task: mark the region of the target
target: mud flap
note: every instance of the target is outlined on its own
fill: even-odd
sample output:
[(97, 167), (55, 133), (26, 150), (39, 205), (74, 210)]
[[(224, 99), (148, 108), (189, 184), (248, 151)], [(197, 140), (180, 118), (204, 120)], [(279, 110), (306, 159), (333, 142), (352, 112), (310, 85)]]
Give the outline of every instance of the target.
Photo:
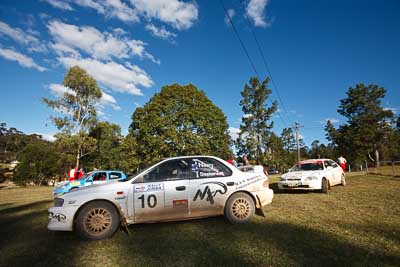
[(121, 221), (120, 225), (123, 231), (127, 233), (130, 238), (131, 236), (128, 226), (127, 220), (124, 214), (121, 209), (120, 205), (117, 205), (118, 210), (121, 220)]
[(261, 202), (258, 196), (256, 194), (256, 200), (257, 198), (256, 203), (257, 201), (256, 205), (255, 214), (259, 216), (265, 217), (265, 215), (262, 209)]

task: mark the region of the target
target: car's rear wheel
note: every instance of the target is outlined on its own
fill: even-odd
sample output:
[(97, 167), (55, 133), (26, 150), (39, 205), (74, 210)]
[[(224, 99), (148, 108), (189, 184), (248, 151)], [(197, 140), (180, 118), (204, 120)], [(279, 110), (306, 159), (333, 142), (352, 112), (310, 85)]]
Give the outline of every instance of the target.
[(110, 203), (103, 201), (96, 201), (88, 204), (81, 209), (77, 217), (76, 222), (76, 230), (79, 236), (85, 239), (90, 240), (98, 240), (108, 238), (112, 236), (118, 228), (120, 221), (119, 215), (115, 207)]
[(346, 181), (345, 176), (346, 175), (342, 174), (341, 179), (341, 184), (342, 186), (346, 186), (347, 182)]
[(324, 178), (322, 179), (321, 188), (321, 192), (324, 193), (328, 193), (329, 186), (328, 182), (326, 178)]
[(225, 207), (225, 215), (229, 222), (234, 224), (239, 223), (246, 223), (250, 222), (255, 212), (255, 205), (253, 200), (248, 194), (239, 192), (232, 195), (228, 200)]

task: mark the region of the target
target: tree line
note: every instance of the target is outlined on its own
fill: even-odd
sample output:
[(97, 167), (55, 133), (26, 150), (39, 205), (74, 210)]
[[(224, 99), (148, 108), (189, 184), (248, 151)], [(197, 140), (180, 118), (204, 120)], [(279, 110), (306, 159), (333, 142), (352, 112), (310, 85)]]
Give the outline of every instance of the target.
[[(239, 160), (246, 154), (252, 163), (285, 170), (296, 163), (297, 142), (293, 128), (284, 128), (279, 136), (273, 130), (274, 123), (272, 117), (278, 107), (277, 102), (267, 103), (272, 92), (269, 87), (269, 79), (260, 82), (257, 78), (251, 78), (242, 91), (240, 105), (243, 111), (238, 139), (232, 140), (228, 131), (229, 127), (225, 114), (200, 90), (191, 84), (185, 85), (174, 84), (165, 86), (142, 107), (137, 107), (133, 112), (127, 136), (122, 135), (120, 126), (106, 121), (98, 121), (97, 114), (102, 93), (96, 81), (82, 69), (76, 66), (68, 69), (63, 82), (66, 90), (63, 95), (55, 99), (43, 98), (43, 103), (53, 110), (52, 121), (59, 131), (54, 142), (44, 141), (40, 135), (27, 135), (14, 128), (8, 128), (5, 123), (1, 123), (0, 132), (0, 160), (3, 162), (15, 160), (19, 162), (15, 170), (14, 181), (20, 184), (34, 183), (39, 184), (52, 180), (64, 179), (68, 170), (75, 167), (83, 167), (87, 172), (96, 169), (116, 169), (132, 173), (164, 158), (176, 156), (202, 154), (213, 155), (226, 159), (235, 157)], [(328, 144), (324, 144), (315, 139), (309, 148), (300, 140), (302, 158), (336, 158), (340, 155), (346, 156), (351, 164), (360, 164), (366, 159), (379, 162), (379, 159), (400, 159), (400, 119), (390, 110), (383, 108), (381, 102), (386, 92), (384, 88), (372, 85), (359, 84), (348, 89), (347, 98), (340, 100), (338, 113), (347, 118), (347, 122), (336, 129), (329, 120), (325, 127)]]

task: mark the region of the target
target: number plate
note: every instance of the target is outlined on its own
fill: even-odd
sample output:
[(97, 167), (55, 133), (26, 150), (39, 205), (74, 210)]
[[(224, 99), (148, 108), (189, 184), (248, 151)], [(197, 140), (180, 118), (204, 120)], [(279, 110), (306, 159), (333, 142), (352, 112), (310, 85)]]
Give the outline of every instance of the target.
[(287, 186), (290, 187), (297, 187), (298, 185), (298, 183), (288, 183)]

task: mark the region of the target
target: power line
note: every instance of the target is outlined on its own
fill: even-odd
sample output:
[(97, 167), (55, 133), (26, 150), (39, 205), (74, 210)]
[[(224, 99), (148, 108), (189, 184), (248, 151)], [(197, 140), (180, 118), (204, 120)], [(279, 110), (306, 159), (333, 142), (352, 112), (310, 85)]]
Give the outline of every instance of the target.
[[(242, 48), (244, 51), (254, 71), (259, 80), (260, 80), (260, 75), (259, 75), (254, 63), (251, 58), (246, 47), (245, 47), (244, 43), (240, 37), (240, 36), (225, 6), (223, 2), (223, 0), (219, 0), (220, 3), (224, 11), (225, 15), (228, 19), (232, 28), (240, 43)], [(287, 125), (279, 111), (278, 109), (277, 112), (279, 114), (279, 118), (280, 118), (284, 126), (287, 128)], [(272, 105), (274, 103), (269, 99)]]
[[(289, 114), (287, 111), (283, 101), (282, 100), (280, 96), (278, 88), (276, 85), (271, 73), (270, 68), (269, 68), (263, 52), (261, 48), (260, 44), (256, 35), (252, 28), (251, 23), (247, 14), (245, 10), (244, 11), (245, 17), (250, 30), (257, 46), (257, 48), (262, 58), (263, 63), (270, 77), (272, 83), (275, 89), (278, 96), (278, 99), (281, 104), (285, 114)], [(242, 0), (239, 1), (242, 3), (243, 9), (244, 7), (244, 1)]]
[(225, 14), (227, 17), (235, 33), (241, 45), (241, 46), (245, 53), (253, 69), (257, 76), (259, 76), (259, 75), (255, 66), (255, 65), (249, 55), (248, 51), (239, 35), (237, 30), (225, 6), (222, 0), (220, 0), (220, 4), (221, 4), (224, 10)]

